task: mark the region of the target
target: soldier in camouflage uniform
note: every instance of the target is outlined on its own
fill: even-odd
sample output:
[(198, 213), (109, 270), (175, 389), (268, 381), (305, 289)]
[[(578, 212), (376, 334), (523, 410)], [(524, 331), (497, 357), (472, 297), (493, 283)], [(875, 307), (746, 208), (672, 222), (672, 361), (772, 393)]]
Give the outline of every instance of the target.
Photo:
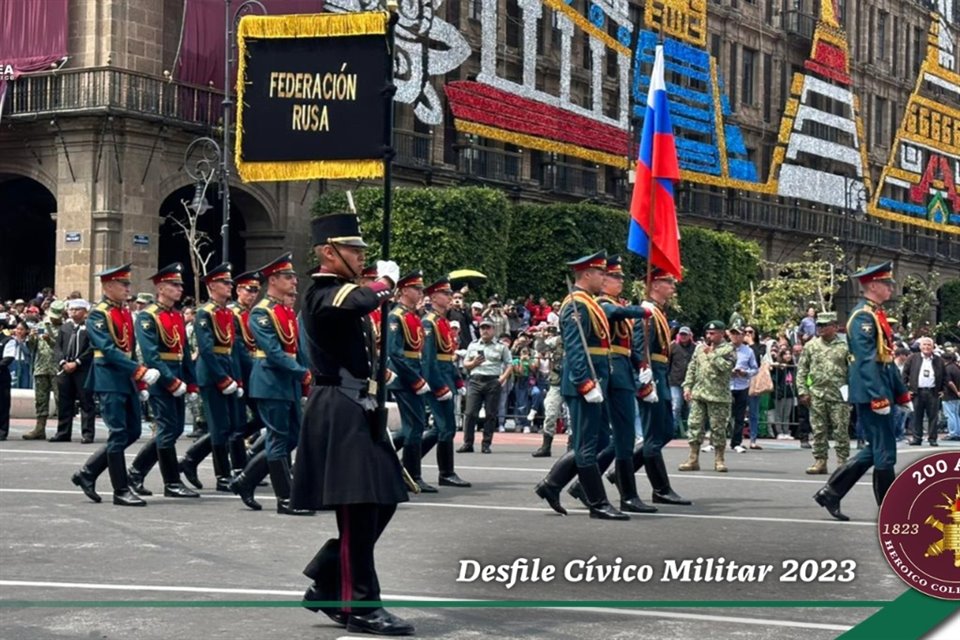
[(57, 301), (51, 304), (47, 318), (35, 328), (36, 333), (30, 344), (35, 353), (34, 368), (34, 380), (36, 424), (32, 431), (22, 436), (24, 440), (45, 439), (45, 431), (50, 409), (50, 395), (56, 390), (57, 363), (54, 353), (54, 347), (65, 307), (63, 301)]
[(700, 471), (699, 458), (705, 427), (710, 425), (711, 441), (715, 451), (715, 471), (724, 472), (728, 470), (724, 462), (727, 428), (731, 410), (732, 396), (730, 390), (730, 382), (736, 361), (736, 354), (731, 344), (725, 341), (724, 335), (726, 327), (722, 321), (714, 320), (706, 325), (706, 342), (697, 346), (691, 360), (683, 385), (684, 398), (690, 403), (691, 409), (688, 422), (688, 439), (690, 447), (690, 458), (679, 466), (680, 471)]
[(550, 326), (546, 335), (541, 334), (536, 337), (535, 348), (539, 354), (545, 354), (550, 361), (550, 371), (548, 377), (549, 388), (544, 400), (544, 417), (542, 439), (542, 443), (539, 449), (532, 453), (532, 457), (551, 457), (552, 442), (556, 433), (556, 425), (561, 413), (563, 402), (563, 397), (560, 390), (562, 377), (563, 344), (561, 337), (557, 332), (556, 327)]
[(848, 429), (850, 409), (840, 388), (847, 385), (849, 351), (845, 342), (837, 338), (837, 313), (822, 312), (816, 318), (819, 336), (808, 342), (804, 348), (798, 366), (798, 391), (801, 403), (809, 407), (814, 439), (813, 448), (814, 464), (806, 470), (807, 474), (828, 474), (827, 461), (829, 453), (828, 438), (832, 429), (836, 443), (837, 466), (845, 464), (849, 455), (850, 445)]

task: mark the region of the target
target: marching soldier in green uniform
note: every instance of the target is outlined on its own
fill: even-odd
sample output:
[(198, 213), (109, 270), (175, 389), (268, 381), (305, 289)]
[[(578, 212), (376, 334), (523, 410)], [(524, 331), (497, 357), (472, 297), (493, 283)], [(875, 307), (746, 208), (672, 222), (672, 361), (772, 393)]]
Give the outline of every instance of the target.
[(424, 378), (421, 363), (424, 335), (421, 321), (416, 312), (416, 307), (423, 294), (423, 280), (421, 271), (415, 270), (401, 277), (398, 283), (397, 304), (388, 316), (388, 334), (385, 341), (389, 368), (396, 376), (391, 388), (399, 409), (402, 427), (400, 437), (395, 440), (395, 446), (402, 449), (403, 466), (424, 493), (436, 493), (437, 489), (423, 480), (421, 471), (422, 439), (426, 424), (426, 417), (424, 397), (431, 392), (431, 387)]
[[(56, 392), (57, 386), (56, 382), (58, 364), (54, 355), (54, 347), (60, 327), (65, 306), (62, 301), (56, 301), (51, 304), (46, 319), (35, 328), (36, 336), (33, 342), (35, 346), (35, 354), (33, 366), (33, 380), (35, 397), (36, 423), (34, 430), (21, 436), (25, 440), (44, 439), (46, 426), (49, 417), (51, 392)], [(49, 439), (50, 442), (70, 441), (68, 438), (54, 436)]]
[[(197, 473), (197, 465), (212, 450), (217, 491), (229, 492), (228, 484), (231, 479), (231, 467), (228, 447), (245, 446), (241, 436), (244, 424), (242, 399), (244, 390), (241, 368), (241, 359), (245, 353), (239, 328), (239, 319), (229, 307), (233, 284), (230, 263), (222, 263), (206, 274), (202, 279), (207, 288), (210, 300), (197, 308), (194, 333), (198, 347), (198, 359), (196, 365), (197, 379), (208, 424), (208, 433), (198, 439), (180, 462), (180, 468), (187, 480), (202, 489)], [(237, 454), (235, 458), (245, 459), (245, 454)]]
[(140, 495), (153, 495), (143, 485), (144, 478), (158, 462), (163, 481), (165, 497), (196, 498), (200, 495), (181, 483), (175, 444), (184, 430), (187, 394), (196, 394), (198, 390), (187, 338), (185, 322), (182, 313), (174, 307), (183, 295), (182, 263), (177, 262), (164, 267), (151, 277), (157, 292), (156, 300), (138, 313), (134, 324), (138, 342), (145, 366), (160, 370), (160, 378), (150, 389), (150, 405), (157, 424), (156, 435), (146, 442), (128, 469), (132, 489)]
[(629, 516), (615, 509), (607, 500), (597, 459), (597, 454), (609, 444), (609, 422), (603, 405), (611, 373), (610, 355), (611, 333), (606, 314), (594, 297), (601, 292), (607, 265), (606, 254), (602, 251), (567, 263), (576, 272), (576, 284), (561, 306), (560, 329), (565, 348), (561, 391), (569, 407), (573, 429), (574, 448), (558, 459), (544, 480), (537, 484), (535, 492), (560, 514), (567, 515), (560, 503), (559, 493), (577, 475), (588, 504), (591, 518), (628, 520)]
[(91, 311), (86, 321), (86, 331), (94, 351), (94, 361), (87, 384), (97, 394), (102, 417), (109, 431), (106, 445), (97, 450), (72, 477), (72, 482), (80, 488), (88, 498), (97, 503), (102, 501), (95, 489), (95, 481), (104, 470), (108, 468), (113, 490), (113, 504), (123, 506), (146, 506), (145, 502), (130, 490), (124, 455), (125, 449), (139, 438), (141, 431), (140, 401), (148, 397), (147, 386), (158, 381), (161, 375), (158, 370), (138, 364), (135, 358), (135, 334), (132, 316), (126, 306), (126, 301), (129, 296), (131, 268), (129, 264), (97, 273), (103, 287), (103, 298)]
[(837, 337), (837, 314), (832, 312), (822, 312), (815, 317), (819, 335), (805, 345), (798, 364), (797, 376), (799, 401), (809, 407), (813, 436), (813, 450), (814, 464), (806, 470), (806, 474), (826, 474), (829, 451), (829, 435), (832, 430), (836, 443), (837, 466), (845, 464), (849, 456), (850, 444), (848, 426), (850, 415), (850, 407), (846, 400), (849, 350), (845, 342)]
[[(241, 345), (240, 369), (242, 376), (243, 388), (249, 390), (250, 377), (257, 348), (256, 343), (249, 328), (249, 315), (261, 290), (261, 275), (256, 271), (242, 273), (235, 278), (236, 300), (231, 308), (237, 317), (239, 334), (242, 338)], [(243, 412), (245, 423), (241, 439), (245, 442), (247, 438), (261, 433), (263, 426), (253, 400), (249, 393), (245, 393), (243, 400), (245, 407)], [(230, 449), (231, 463), (234, 474), (245, 467), (249, 456), (254, 455), (264, 448), (265, 436), (260, 435), (253, 447), (248, 452), (245, 447), (231, 443)]]
[(881, 306), (893, 296), (895, 284), (891, 262), (870, 266), (852, 276), (860, 281), (863, 296), (854, 309), (847, 323), (847, 332), (850, 354), (850, 364), (848, 372), (849, 402), (855, 405), (859, 422), (865, 433), (867, 444), (855, 457), (834, 471), (826, 485), (815, 494), (814, 499), (836, 519), (845, 521), (850, 519), (840, 511), (840, 501), (873, 465), (873, 489), (878, 506), (895, 478), (896, 450), (895, 426), (892, 414), (893, 404), (901, 405), (912, 412), (912, 403), (906, 387), (893, 360), (893, 332)]
[[(637, 371), (640, 361), (633, 347), (634, 327), (635, 319), (648, 317), (653, 306), (650, 302), (644, 306), (628, 306), (621, 298), (624, 275), (620, 256), (612, 256), (607, 259), (606, 275), (598, 301), (609, 322), (611, 334), (611, 371), (607, 396), (604, 403), (612, 433), (611, 442), (598, 454), (597, 461), (601, 474), (615, 461), (613, 473), (615, 482), (620, 493), (620, 511), (636, 513), (655, 513), (657, 508), (644, 504), (637, 493), (633, 463), (637, 408)], [(567, 492), (586, 504), (586, 498), (579, 483), (574, 483)]]
[(267, 430), (264, 450), (251, 458), (243, 472), (232, 481), (229, 488), (240, 496), (246, 506), (259, 511), (262, 506), (253, 499), (254, 490), (268, 471), (277, 501), (277, 512), (286, 515), (313, 515), (313, 511), (293, 509), (290, 505), (291, 455), (297, 444), (301, 419), (300, 398), (306, 395), (312, 382), (312, 376), (299, 349), (299, 332), (295, 311), (283, 303), (284, 297), (296, 294), (298, 281), (293, 266), (293, 256), (287, 252), (261, 269), (262, 279), (267, 282), (267, 295), (250, 311), (249, 328), (257, 345), (248, 393), (256, 400), (257, 411)]
[(715, 320), (708, 323), (705, 328), (706, 342), (696, 347), (683, 384), (684, 398), (692, 405), (688, 423), (689, 459), (678, 467), (680, 471), (700, 471), (699, 456), (705, 430), (709, 427), (711, 434), (711, 443), (715, 450), (715, 471), (727, 473), (724, 457), (728, 424), (730, 417), (732, 400), (730, 382), (736, 361), (736, 354), (731, 344), (725, 340), (726, 327), (722, 321)]
[(454, 470), (454, 449), (453, 442), (456, 431), (454, 404), (459, 396), (465, 394), (465, 385), (455, 364), (458, 339), (457, 333), (451, 328), (446, 315), (454, 294), (448, 277), (442, 277), (425, 289), (424, 294), (430, 296), (433, 308), (422, 320), (424, 339), (422, 354), (422, 368), (424, 376), (433, 392), (426, 394), (433, 415), (435, 426), (424, 434), (422, 445), (422, 456), (426, 455), (435, 443), (437, 448), (437, 460), (440, 486), (471, 487), (470, 483), (461, 479)]
[(654, 266), (644, 303), (651, 312), (650, 320), (635, 323), (633, 345), (634, 357), (641, 362), (638, 380), (639, 411), (644, 435), (643, 443), (635, 449), (633, 456), (633, 467), (636, 471), (642, 466), (645, 470), (652, 489), (652, 502), (675, 505), (690, 505), (691, 501), (683, 498), (672, 489), (663, 457), (662, 450), (675, 434), (668, 371), (670, 339), (671, 334), (664, 308), (676, 293), (676, 277)]

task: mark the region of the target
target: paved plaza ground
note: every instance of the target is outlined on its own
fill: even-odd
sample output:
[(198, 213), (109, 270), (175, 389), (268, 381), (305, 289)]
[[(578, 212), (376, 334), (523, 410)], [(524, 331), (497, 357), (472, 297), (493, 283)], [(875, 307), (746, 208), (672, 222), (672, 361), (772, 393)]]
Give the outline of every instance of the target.
[[(556, 516), (531, 490), (555, 459), (531, 459), (539, 435), (496, 434), (492, 455), (458, 454), (459, 475), (474, 483), (473, 488), (415, 497), (401, 507), (379, 545), (377, 561), (385, 599), (418, 602), (446, 599), (588, 601), (743, 601), (743, 608), (656, 607), (575, 609), (392, 607), (416, 625), (419, 637), (450, 639), (521, 638), (663, 638), (810, 639), (833, 638), (873, 613), (877, 608), (750, 608), (752, 601), (891, 601), (906, 589), (879, 554), (875, 524), (876, 510), (868, 474), (843, 503), (852, 522), (835, 522), (810, 498), (825, 478), (803, 474), (812, 457), (794, 441), (762, 441), (765, 450), (726, 456), (730, 474), (715, 474), (710, 463), (700, 472), (682, 474), (673, 470), (687, 455), (686, 443), (676, 440), (664, 451), (676, 491), (696, 502), (692, 507), (662, 507), (659, 513), (617, 523), (593, 520), (566, 495), (570, 517)], [(97, 483), (105, 503), (91, 504), (68, 480), (93, 449), (88, 445), (21, 441), (30, 423), (15, 420), (9, 439), (0, 446), (0, 601), (139, 601), (155, 605), (96, 608), (77, 606), (0, 608), (0, 638), (12, 640), (220, 638), (234, 640), (334, 639), (352, 637), (323, 617), (299, 608), (267, 605), (299, 600), (308, 581), (299, 573), (321, 543), (337, 531), (332, 513), (302, 519), (277, 515), (269, 486), (258, 491), (266, 510), (251, 513), (234, 496), (214, 493), (211, 461), (202, 464), (203, 496), (198, 500), (147, 498), (149, 506), (139, 509), (113, 507), (106, 474)], [(739, 564), (773, 565), (764, 582), (662, 582), (665, 562), (721, 557)], [(457, 582), (461, 559), (500, 566), (521, 557), (558, 567), (553, 582), (506, 586), (492, 582)], [(562, 575), (569, 562), (594, 556), (596, 564), (651, 565), (654, 577), (647, 583), (571, 582)], [(855, 561), (851, 582), (781, 583), (785, 559)], [(257, 601), (259, 606), (161, 607), (155, 603), (215, 603), (225, 601)], [(899, 452), (899, 468), (934, 449), (904, 446)], [(423, 468), (429, 482), (437, 480), (432, 454)], [(637, 478), (642, 498), (649, 499), (649, 486), (643, 473)], [(155, 493), (161, 490), (158, 470), (145, 482)], [(98, 441), (106, 437), (99, 424)]]

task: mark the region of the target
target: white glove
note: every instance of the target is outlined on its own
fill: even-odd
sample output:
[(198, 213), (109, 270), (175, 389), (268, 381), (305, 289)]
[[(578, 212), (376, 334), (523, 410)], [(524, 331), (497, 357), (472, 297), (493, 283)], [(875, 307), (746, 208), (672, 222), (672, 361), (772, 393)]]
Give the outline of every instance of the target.
[(390, 385), (396, 378), (396, 374), (392, 370), (388, 369), (386, 371), (384, 380), (386, 385)]
[(173, 397), (180, 397), (186, 394), (187, 389), (187, 385), (185, 382), (181, 381), (179, 385), (172, 393)]
[(231, 381), (231, 383), (220, 392), (224, 395), (229, 395), (233, 394), (238, 391), (239, 387), (236, 381)]
[(159, 380), (160, 376), (160, 372), (156, 369), (148, 368), (143, 376), (142, 381), (148, 385), (153, 385)]
[(392, 281), (394, 285), (399, 281), (400, 275), (399, 265), (395, 261), (389, 260), (378, 260), (376, 264), (378, 276), (388, 278)]
[(639, 370), (637, 381), (641, 387), (645, 386), (650, 383), (653, 379), (652, 369), (646, 367)]
[(144, 389), (139, 391), (139, 398), (141, 402), (145, 402), (149, 399), (150, 395), (148, 390)]
[(187, 394), (186, 400), (188, 403), (192, 403), (197, 401), (198, 399), (198, 393), (196, 392), (191, 392)]
[(442, 402), (447, 401), (448, 401), (453, 398), (453, 393), (449, 390), (437, 398), (437, 400)]
[(889, 405), (882, 408), (876, 409), (872, 409), (873, 412), (879, 415), (887, 415), (891, 413), (891, 408)]
[(243, 398), (245, 394), (243, 388), (238, 387), (236, 393), (237, 400)]
[(914, 411), (914, 406), (912, 400), (911, 400), (899, 405), (905, 412), (909, 413), (913, 413)]
[(657, 403), (659, 400), (655, 385), (649, 394), (643, 397), (642, 401), (650, 403)]
[(418, 395), (423, 395), (430, 392), (431, 390), (429, 386), (425, 381), (423, 385), (416, 393)]
[(465, 385), (464, 387), (457, 388), (457, 392), (459, 396), (465, 396), (467, 392)]
[(603, 402), (603, 394), (601, 389), (599, 386), (595, 386), (588, 392), (584, 396), (584, 400), (589, 403), (594, 404)]
[(657, 307), (655, 303), (646, 300), (641, 302), (640, 306), (644, 309), (651, 315), (652, 315), (654, 311)]
[(849, 385), (841, 385), (839, 389), (840, 394), (843, 402), (847, 402), (849, 397)]

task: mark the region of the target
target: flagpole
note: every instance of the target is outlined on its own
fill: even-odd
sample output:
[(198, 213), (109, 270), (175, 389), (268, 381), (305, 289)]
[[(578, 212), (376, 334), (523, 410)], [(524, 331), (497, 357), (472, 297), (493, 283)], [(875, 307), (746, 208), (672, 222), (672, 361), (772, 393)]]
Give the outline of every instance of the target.
[[(651, 165), (650, 190), (650, 200), (647, 238), (648, 242), (645, 284), (644, 294), (641, 301), (645, 299), (650, 290), (652, 283), (652, 249), (654, 233), (656, 189), (656, 173)], [(650, 366), (650, 345), (651, 316), (644, 319), (644, 360)], [(659, 48), (663, 45), (662, 25), (659, 31), (657, 49), (655, 49), (655, 66)], [(655, 162), (655, 158), (651, 158), (651, 162)]]

